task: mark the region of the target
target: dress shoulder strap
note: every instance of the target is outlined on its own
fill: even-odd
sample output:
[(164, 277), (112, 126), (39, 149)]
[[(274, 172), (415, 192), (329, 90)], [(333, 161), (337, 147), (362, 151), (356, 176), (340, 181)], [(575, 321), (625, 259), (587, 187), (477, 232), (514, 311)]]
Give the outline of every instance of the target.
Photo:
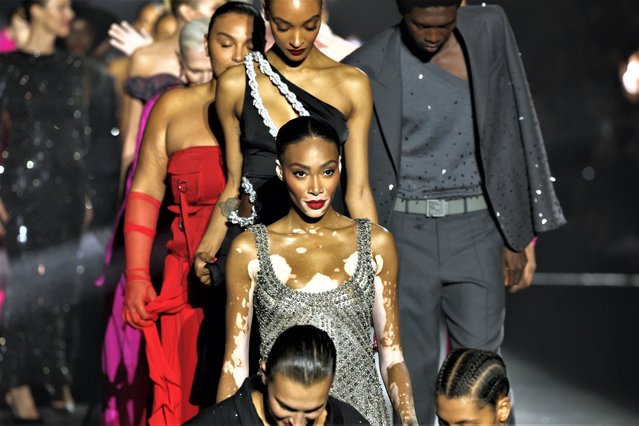
[(258, 258), (260, 270), (264, 271), (268, 269), (270, 265), (270, 252), (268, 236), (268, 232), (266, 226), (262, 224), (255, 224), (249, 228), (253, 234), (256, 242), (256, 246), (258, 253)]
[(363, 259), (372, 259), (371, 238), (371, 223), (369, 219), (363, 218), (355, 219), (357, 227), (357, 248), (358, 252)]
[(250, 52), (244, 59), (244, 63), (251, 96), (253, 100), (253, 104), (262, 118), (264, 123), (269, 130), (269, 133), (275, 138), (279, 130), (275, 125), (263, 103), (258, 89), (257, 76), (254, 65), (256, 61), (261, 72), (268, 77), (271, 82), (275, 85), (299, 116), (309, 116), (310, 114), (296, 96), (281, 79), (280, 75), (274, 72), (268, 60), (259, 52)]

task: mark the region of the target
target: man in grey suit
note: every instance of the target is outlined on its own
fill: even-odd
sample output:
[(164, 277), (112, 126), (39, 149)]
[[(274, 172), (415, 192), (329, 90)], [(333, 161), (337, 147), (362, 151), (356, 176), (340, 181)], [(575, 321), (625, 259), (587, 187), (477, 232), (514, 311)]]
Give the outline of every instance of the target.
[(506, 288), (516, 291), (530, 285), (534, 260), (534, 239), (537, 234), (561, 226), (565, 221), (554, 191), (543, 142), (517, 45), (505, 13), (499, 6), (460, 7), (461, 0), (396, 0), (404, 20), (366, 43), (343, 61), (363, 70), (370, 77), (375, 105), (369, 145), (371, 183), (381, 223), (395, 234), (399, 257), (399, 301), (401, 330), (405, 359), (411, 375), (418, 420), (429, 424), (434, 418), (433, 385), (438, 368), (440, 323), (443, 319), (452, 347), (467, 347), (497, 351), (503, 339)]

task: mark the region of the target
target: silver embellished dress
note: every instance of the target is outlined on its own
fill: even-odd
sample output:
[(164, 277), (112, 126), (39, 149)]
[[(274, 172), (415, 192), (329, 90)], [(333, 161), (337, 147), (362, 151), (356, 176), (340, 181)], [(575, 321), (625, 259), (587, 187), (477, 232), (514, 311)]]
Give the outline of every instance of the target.
[(336, 371), (330, 394), (334, 397), (352, 405), (373, 425), (390, 425), (390, 419), (385, 403), (374, 360), (371, 330), (374, 295), (374, 271), (370, 243), (370, 221), (357, 218), (357, 264), (355, 272), (349, 280), (337, 288), (318, 293), (309, 293), (289, 288), (277, 278), (271, 261), (267, 228), (260, 224), (250, 228), (254, 235), (258, 251), (259, 269), (254, 298), (256, 318), (259, 324), (261, 357), (265, 360), (275, 340), (280, 333), (292, 326), (302, 324), (311, 324), (327, 332), (334, 342), (337, 352)]

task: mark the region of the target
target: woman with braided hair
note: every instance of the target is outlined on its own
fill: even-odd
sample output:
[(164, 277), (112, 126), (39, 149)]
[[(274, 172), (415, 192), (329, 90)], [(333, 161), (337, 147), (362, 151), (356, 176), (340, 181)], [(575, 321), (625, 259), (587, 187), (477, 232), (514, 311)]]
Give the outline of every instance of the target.
[(501, 357), (494, 352), (472, 349), (460, 348), (452, 351), (445, 360), (439, 372), (435, 386), (437, 413), (440, 425), (449, 426), (467, 424), (475, 424), (500, 426), (506, 425), (511, 411), (511, 404), (509, 396), (510, 386), (505, 365)]

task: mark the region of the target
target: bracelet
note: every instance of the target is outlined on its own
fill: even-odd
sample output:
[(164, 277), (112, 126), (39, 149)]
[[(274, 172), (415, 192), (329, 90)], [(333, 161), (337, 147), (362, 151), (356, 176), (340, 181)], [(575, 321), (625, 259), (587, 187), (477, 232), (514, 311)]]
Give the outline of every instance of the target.
[(247, 177), (242, 177), (241, 186), (244, 191), (249, 197), (249, 201), (252, 205), (251, 210), (251, 215), (246, 217), (239, 216), (239, 212), (238, 209), (231, 211), (228, 217), (228, 221), (233, 224), (239, 225), (240, 227), (245, 228), (254, 224), (257, 217), (257, 211), (256, 213), (255, 203), (257, 195), (255, 190), (250, 182)]

